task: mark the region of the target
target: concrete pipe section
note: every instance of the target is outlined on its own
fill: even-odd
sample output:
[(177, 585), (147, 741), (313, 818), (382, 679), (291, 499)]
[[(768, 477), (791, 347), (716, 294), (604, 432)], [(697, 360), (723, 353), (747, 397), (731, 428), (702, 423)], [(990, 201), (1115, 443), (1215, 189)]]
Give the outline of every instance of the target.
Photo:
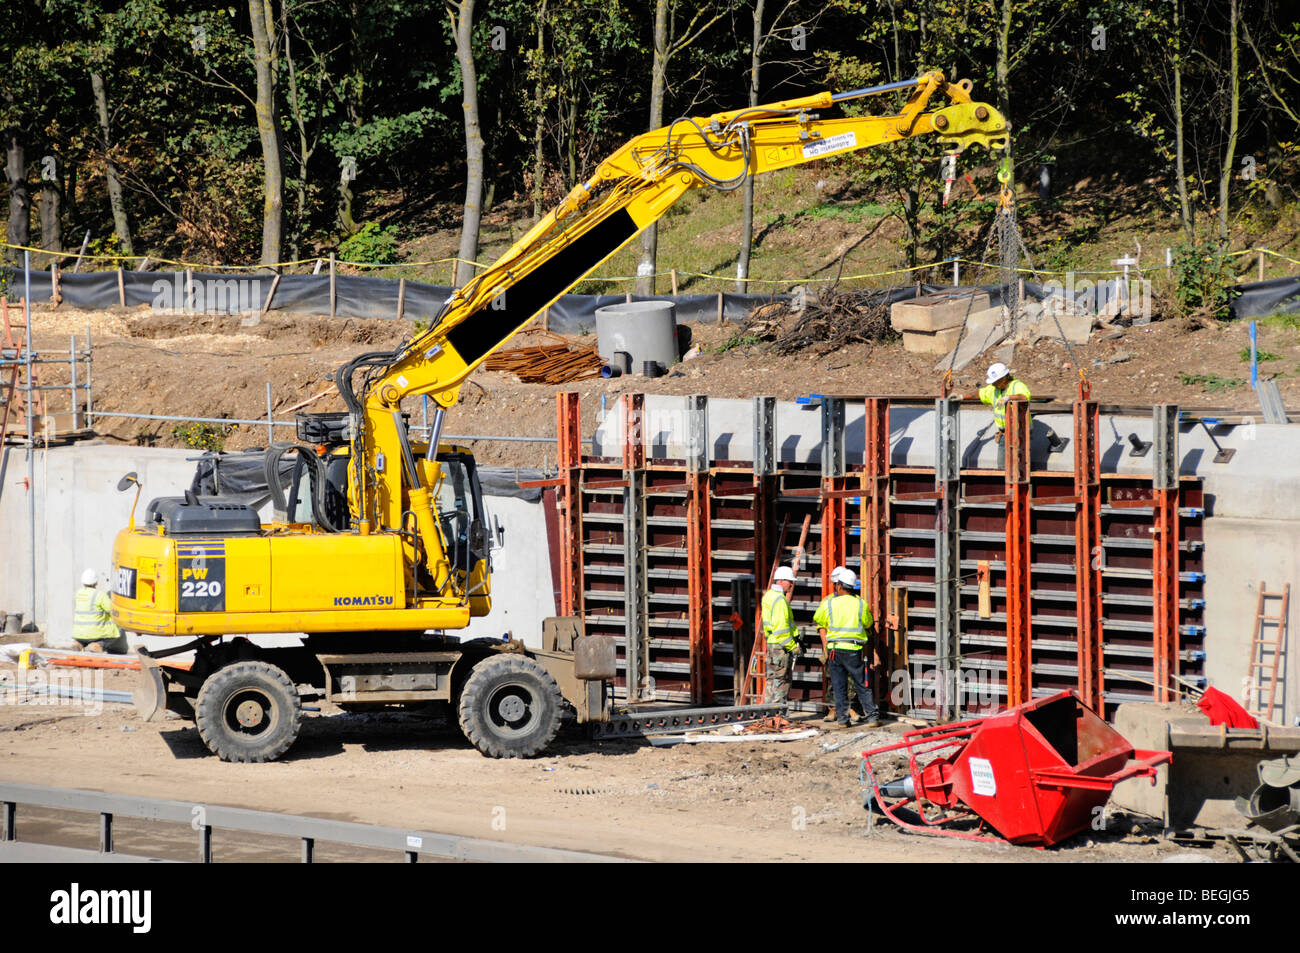
[(669, 301), (652, 300), (621, 303), (596, 309), (597, 351), (607, 364), (616, 366), (616, 352), (629, 354), (630, 374), (643, 374), (647, 362), (655, 362), (661, 374), (678, 362), (678, 344), (675, 305)]

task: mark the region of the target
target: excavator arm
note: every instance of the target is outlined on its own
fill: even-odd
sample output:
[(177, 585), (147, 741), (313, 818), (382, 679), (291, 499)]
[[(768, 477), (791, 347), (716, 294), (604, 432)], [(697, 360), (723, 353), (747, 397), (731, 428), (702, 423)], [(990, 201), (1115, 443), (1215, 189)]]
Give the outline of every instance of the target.
[[(894, 141), (933, 134), (960, 151), (975, 142), (991, 149), (1006, 147), (1008, 124), (993, 106), (971, 100), (969, 80), (950, 84), (939, 71), (910, 80), (840, 93), (827, 92), (703, 117), (678, 119), (668, 126), (636, 137), (617, 150), (497, 260), (451, 296), (428, 329), (395, 351), (365, 353), (340, 369), (336, 381), (352, 415), (353, 501), (361, 532), (399, 526), (403, 512), (413, 512), (422, 537), (436, 529), (399, 414), (402, 399), (427, 394), (437, 405), (429, 444), (435, 451), (444, 411), (456, 404), (461, 385), (480, 363), (522, 329), (536, 315), (660, 217), (688, 190), (705, 187), (728, 191), (740, 187), (748, 177)], [(844, 102), (911, 88), (906, 106), (895, 115), (821, 119), (816, 111)], [(937, 93), (949, 104), (931, 107)]]

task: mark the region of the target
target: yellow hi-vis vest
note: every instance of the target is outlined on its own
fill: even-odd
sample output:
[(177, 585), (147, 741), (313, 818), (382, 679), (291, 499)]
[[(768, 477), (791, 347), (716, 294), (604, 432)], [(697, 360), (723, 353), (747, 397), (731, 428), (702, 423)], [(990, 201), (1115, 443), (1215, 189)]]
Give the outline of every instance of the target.
[[(978, 393), (980, 399), (983, 404), (992, 405), (994, 421), (999, 431), (1005, 430), (1005, 408), (1008, 397), (1021, 396), (1027, 401), (1031, 398), (1030, 390), (1027, 385), (1017, 379), (1013, 379), (1004, 392), (998, 390), (991, 384), (981, 388)], [(1032, 424), (1032, 416), (1027, 414), (1027, 422)]]
[(832, 595), (822, 600), (814, 616), (817, 627), (827, 629), (827, 648), (854, 651), (864, 649), (869, 641), (869, 635), (874, 623), (873, 617), (864, 599), (851, 595)]
[(781, 588), (774, 586), (766, 591), (761, 601), (763, 628), (768, 645), (778, 645), (789, 650), (795, 645), (797, 638), (792, 609)]
[(79, 642), (86, 643), (117, 638), (119, 631), (110, 614), (110, 603), (108, 595), (94, 587), (82, 586), (77, 591), (75, 596), (73, 638)]

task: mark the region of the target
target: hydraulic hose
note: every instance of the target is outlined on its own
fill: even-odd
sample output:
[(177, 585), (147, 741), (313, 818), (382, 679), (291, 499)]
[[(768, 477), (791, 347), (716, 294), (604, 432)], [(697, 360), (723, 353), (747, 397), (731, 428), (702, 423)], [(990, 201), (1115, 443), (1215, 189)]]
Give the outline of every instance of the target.
[(281, 459), (290, 452), (296, 452), (304, 465), (309, 469), (312, 486), (311, 507), (314, 520), (324, 530), (331, 533), (341, 532), (346, 527), (338, 527), (328, 517), (326, 502), (326, 465), (311, 447), (289, 443), (274, 443), (267, 450), (264, 457), (264, 471), (269, 490), (273, 508), (277, 518), (287, 519), (287, 500), (280, 482), (279, 467)]

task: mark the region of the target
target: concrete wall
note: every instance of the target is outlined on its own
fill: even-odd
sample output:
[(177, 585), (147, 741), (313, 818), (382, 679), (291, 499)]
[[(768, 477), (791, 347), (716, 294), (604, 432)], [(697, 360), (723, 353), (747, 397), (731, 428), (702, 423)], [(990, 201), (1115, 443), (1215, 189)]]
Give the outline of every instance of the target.
[[(84, 568), (96, 568), (103, 588), (107, 583), (115, 534), (127, 524), (134, 492), (119, 493), (115, 486), (124, 473), (135, 470), (144, 484), (138, 516), (152, 497), (181, 494), (191, 484), (197, 451), (160, 449), (85, 443), (35, 452), (33, 488), (36, 513), (36, 618), (50, 646), (72, 646), (72, 599)], [(541, 619), (556, 612), (542, 504), (495, 496), (487, 500), (488, 509), (505, 527), (506, 546), (494, 553), (494, 608), (489, 616), (475, 620), (462, 637), (499, 637), (509, 631), (529, 645), (540, 646)], [(21, 484), (27, 473), (26, 450), (9, 448), (0, 491), (0, 528), (5, 570), (0, 576), (0, 610), (30, 614), (30, 572), (29, 491)]]
[[(1207, 642), (1206, 675), (1212, 685), (1244, 702), (1260, 584), (1269, 592), (1281, 592), (1285, 584), (1300, 581), (1300, 521), (1216, 517), (1205, 521), (1206, 612)], [(1278, 700), (1284, 703), (1287, 725), (1293, 724), (1300, 709), (1300, 652), (1288, 652), (1279, 675)], [(1293, 597), (1289, 607), (1288, 634), (1295, 632), (1300, 624), (1300, 608)], [(1265, 611), (1274, 615), (1280, 610), (1280, 601), (1270, 600)], [(1264, 634), (1270, 640), (1276, 637), (1276, 630), (1270, 627)], [(1289, 639), (1291, 646), (1298, 644), (1294, 638)]]

